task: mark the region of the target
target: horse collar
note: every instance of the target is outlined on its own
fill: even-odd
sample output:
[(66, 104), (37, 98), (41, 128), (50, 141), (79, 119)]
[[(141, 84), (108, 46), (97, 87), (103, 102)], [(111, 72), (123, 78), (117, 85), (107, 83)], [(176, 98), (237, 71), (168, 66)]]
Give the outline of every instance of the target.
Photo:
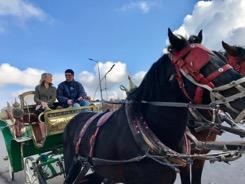
[(160, 155), (166, 157), (166, 160), (170, 161), (170, 163), (175, 165), (182, 166), (186, 166), (187, 162), (184, 160), (180, 158), (170, 158), (165, 155), (171, 154), (178, 155), (178, 153), (165, 145), (161, 142), (148, 126), (147, 122), (146, 122), (141, 114), (136, 112), (132, 104), (133, 103), (126, 103), (125, 106), (125, 110), (128, 121), (129, 126), (133, 136), (136, 143), (139, 147), (141, 151), (145, 154), (149, 153), (155, 155)]

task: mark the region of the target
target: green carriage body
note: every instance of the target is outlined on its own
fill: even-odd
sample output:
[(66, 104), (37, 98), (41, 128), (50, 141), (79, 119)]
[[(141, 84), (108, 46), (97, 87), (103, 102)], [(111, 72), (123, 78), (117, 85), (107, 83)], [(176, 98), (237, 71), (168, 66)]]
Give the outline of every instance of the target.
[(24, 169), (24, 165), (23, 158), (37, 154), (40, 154), (54, 149), (57, 147), (61, 147), (62, 145), (62, 137), (63, 133), (56, 134), (47, 136), (46, 140), (43, 146), (41, 147), (37, 147), (34, 143), (32, 138), (31, 137), (31, 130), (26, 130), (30, 132), (21, 138), (14, 138), (14, 137), (6, 121), (0, 120), (0, 128), (2, 129), (2, 133), (3, 135), (10, 164), (13, 172), (17, 172), (22, 170)]
[[(21, 137), (16, 137), (13, 130), (13, 125), (7, 120), (0, 120), (0, 127), (5, 142), (6, 148), (8, 154), (10, 175), (11, 179), (15, 178), (14, 177), (14, 173), (25, 169), (25, 163), (24, 158), (29, 158), (37, 155), (37, 160), (41, 161), (39, 165), (51, 165), (51, 162), (55, 163), (60, 162), (63, 158), (62, 150), (63, 146), (63, 132), (66, 125), (74, 116), (82, 111), (99, 111), (99, 106), (93, 105), (76, 108), (69, 108), (52, 110), (44, 111), (42, 114), (44, 121), (42, 122), (46, 128), (46, 135), (44, 140), (40, 147), (37, 143), (32, 122), (28, 123), (24, 122), (24, 126)], [(19, 96), (21, 104), (21, 108), (26, 114), (35, 112), (35, 104), (27, 105), (25, 98), (30, 95), (33, 96), (34, 92), (26, 92)], [(51, 176), (55, 177), (57, 175), (62, 174), (61, 167), (59, 172), (52, 172)], [(42, 159), (43, 156), (48, 158), (48, 160)], [(59, 157), (55, 159), (55, 154), (59, 155)], [(48, 176), (44, 179), (49, 179), (52, 177)], [(54, 150), (59, 150), (55, 152), (50, 154)]]

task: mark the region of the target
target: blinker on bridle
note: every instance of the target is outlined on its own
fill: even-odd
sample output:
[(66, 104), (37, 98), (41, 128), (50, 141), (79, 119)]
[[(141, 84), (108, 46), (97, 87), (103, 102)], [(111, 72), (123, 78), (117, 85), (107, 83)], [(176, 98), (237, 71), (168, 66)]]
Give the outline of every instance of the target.
[(200, 104), (202, 100), (202, 92), (203, 94), (201, 87), (197, 87), (195, 94), (194, 99), (190, 98), (184, 86), (184, 84), (181, 73), (185, 76), (188, 75), (192, 77), (196, 82), (202, 85), (206, 85), (209, 89), (215, 88), (215, 84), (214, 86), (213, 81), (215, 79), (223, 73), (232, 68), (231, 66), (227, 64), (212, 73), (205, 77), (204, 75), (200, 73), (201, 69), (210, 62), (210, 55), (213, 55), (213, 53), (206, 49), (206, 48), (199, 44), (194, 43), (186, 46), (185, 48), (178, 52), (173, 52), (171, 53), (172, 61), (175, 66), (177, 75), (177, 79), (180, 87), (184, 93), (187, 98), (196, 104)]
[[(170, 53), (171, 60), (175, 66), (176, 72), (176, 78), (180, 87), (184, 94), (189, 100), (195, 104), (199, 104), (202, 102), (203, 90), (206, 89), (210, 91), (210, 95), (212, 103), (221, 104), (225, 105), (234, 112), (239, 114), (238, 116), (240, 117), (242, 112), (240, 112), (236, 109), (231, 106), (230, 102), (231, 102), (237, 99), (245, 96), (244, 92), (245, 88), (240, 85), (245, 82), (245, 78), (242, 78), (236, 81), (217, 87), (214, 85), (213, 81), (222, 74), (228, 70), (232, 68), (232, 65), (226, 64), (219, 68), (215, 71), (211, 73), (207, 76), (205, 76), (200, 72), (203, 67), (209, 63), (211, 58), (210, 56), (215, 54), (207, 49), (201, 45), (196, 43), (187, 45), (183, 50), (177, 52), (175, 51)], [(194, 98), (190, 97), (184, 85), (183, 76), (195, 85), (197, 86), (195, 91)], [(224, 97), (220, 92), (226, 89), (233, 88), (233, 87), (238, 89), (239, 92), (236, 94), (228, 97)], [(243, 113), (242, 117), (245, 116), (245, 113)]]

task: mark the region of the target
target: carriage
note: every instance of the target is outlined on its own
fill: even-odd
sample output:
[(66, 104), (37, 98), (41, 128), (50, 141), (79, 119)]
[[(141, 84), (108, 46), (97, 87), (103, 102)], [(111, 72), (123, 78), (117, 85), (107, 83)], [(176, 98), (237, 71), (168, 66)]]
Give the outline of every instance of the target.
[(64, 128), (69, 121), (77, 114), (82, 111), (98, 111), (99, 107), (93, 104), (89, 106), (76, 108), (70, 108), (50, 110), (42, 112), (38, 117), (35, 113), (35, 107), (33, 99), (34, 91), (30, 91), (19, 95), (20, 103), (21, 104), (15, 103), (13, 109), (8, 109), (9, 117), (10, 119), (14, 117), (16, 120), (14, 124), (11, 120), (7, 120), (8, 118), (0, 120), (0, 126), (4, 139), (8, 156), (10, 178), (14, 180), (14, 173), (24, 170), (25, 174), (25, 183), (44, 183), (48, 180), (64, 173), (63, 158), (63, 137), (62, 137)]

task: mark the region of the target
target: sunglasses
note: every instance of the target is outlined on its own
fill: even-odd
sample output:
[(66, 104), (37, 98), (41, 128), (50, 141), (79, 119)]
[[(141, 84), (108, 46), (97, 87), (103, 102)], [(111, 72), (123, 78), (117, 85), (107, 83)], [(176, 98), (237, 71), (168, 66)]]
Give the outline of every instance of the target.
[(74, 76), (71, 74), (65, 74), (65, 76), (69, 76), (67, 77)]

